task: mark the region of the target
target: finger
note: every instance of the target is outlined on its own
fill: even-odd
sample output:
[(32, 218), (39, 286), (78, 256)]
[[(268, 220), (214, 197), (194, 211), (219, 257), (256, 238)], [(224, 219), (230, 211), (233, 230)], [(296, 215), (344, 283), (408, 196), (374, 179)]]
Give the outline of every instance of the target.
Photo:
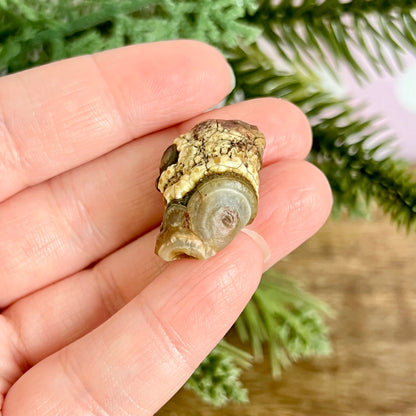
[[(136, 297), (111, 318), (94, 331), (43, 361), (28, 372), (13, 386), (5, 400), (4, 416), (30, 414), (31, 409), (37, 409), (38, 415), (55, 413), (77, 415), (87, 413), (151, 415), (166, 402), (187, 379), (201, 360), (215, 345), (233, 323), (255, 289), (264, 266), (261, 250), (247, 235), (240, 234), (232, 244), (213, 258), (204, 262), (189, 260), (178, 261), (172, 264)], [(330, 208), (317, 205), (316, 190), (305, 176), (320, 178), (318, 188), (328, 204), (329, 198), (328, 187), (316, 170), (303, 162), (282, 162), (281, 175), (287, 174), (291, 168), (302, 169), (302, 185), (291, 175), (291, 183), (297, 182), (300, 192), (286, 204), (274, 203), (272, 209), (263, 205), (258, 222), (265, 219), (280, 225), (287, 242), (276, 249), (273, 245), (273, 260), (299, 242), (301, 228), (305, 228), (308, 234), (316, 225), (309, 221), (301, 225), (316, 209), (320, 213), (315, 217), (321, 224), (323, 207), (327, 214)], [(271, 244), (276, 244), (281, 240), (269, 234), (263, 237)], [(313, 210), (308, 215), (301, 210), (312, 203)], [(270, 189), (264, 198), (266, 203), (274, 194)], [(275, 183), (274, 175), (270, 175), (265, 184)], [(282, 211), (285, 218), (280, 217)]]
[(172, 41), (131, 46), (62, 61), (1, 78), (0, 83), (0, 177), (0, 201), (24, 188), (42, 181), (97, 157), (136, 137), (161, 129), (196, 115), (216, 104), (229, 92), (231, 73), (225, 60), (217, 50), (205, 44), (193, 41)]
[(120, 414), (151, 415), (174, 394), (192, 373), (198, 364), (230, 327), (255, 289), (261, 274), (262, 260), (261, 252), (248, 237), (242, 236), (237, 246), (206, 262), (192, 261), (180, 261), (170, 267), (125, 307), (93, 332), (35, 366), (21, 378), (10, 390), (4, 401), (3, 416), (31, 415), (35, 408), (37, 416), (49, 414), (72, 415), (97, 414), (116, 415)]
[[(0, 293), (0, 306), (4, 306), (33, 291), (80, 270), (160, 223), (163, 207), (161, 195), (156, 191), (154, 184), (161, 155), (165, 149), (180, 132), (186, 131), (202, 118), (198, 118), (179, 126), (134, 141), (78, 168), (22, 192), (0, 205), (0, 241), (4, 242), (0, 249), (0, 286), (5, 289)], [(264, 159), (265, 165), (279, 159), (304, 157), (309, 151), (311, 140), (310, 126), (300, 110), (288, 102), (272, 99), (262, 99), (236, 104), (204, 115), (204, 117), (240, 118), (257, 125), (267, 136), (267, 144)]]
[[(154, 230), (104, 259), (93, 268), (89, 269), (48, 287), (12, 305), (4, 314), (19, 332), (24, 350), (21, 346), (15, 355), (24, 356), (28, 363), (32, 365), (89, 332), (110, 317), (130, 301), (171, 264), (164, 262), (152, 252), (158, 230)], [(257, 217), (250, 227), (264, 238), (271, 249), (271, 257), (264, 266), (263, 270), (268, 268), (314, 233), (325, 221), (331, 207), (331, 193), (327, 182), (321, 172), (307, 162), (301, 161), (284, 161), (265, 168), (261, 173), (260, 203)], [(231, 245), (230, 250), (236, 247), (238, 241)]]

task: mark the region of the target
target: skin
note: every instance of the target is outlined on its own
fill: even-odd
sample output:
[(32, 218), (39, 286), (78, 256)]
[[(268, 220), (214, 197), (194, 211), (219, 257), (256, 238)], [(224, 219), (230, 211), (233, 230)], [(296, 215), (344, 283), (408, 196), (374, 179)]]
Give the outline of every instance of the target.
[[(305, 116), (292, 104), (278, 99), (258, 99), (206, 112), (229, 93), (231, 75), (225, 60), (218, 51), (204, 44), (192, 41), (173, 41), (132, 46), (67, 60), (0, 78), (0, 348), (0, 415), (7, 416), (150, 415), (157, 411), (183, 384), (202, 360), (229, 329), (254, 292), (264, 271), (316, 232), (326, 220), (331, 207), (331, 192), (326, 180), (319, 170), (303, 160), (311, 147), (311, 131)], [(271, 256), (265, 263), (263, 255), (264, 247), (242, 232), (228, 247), (207, 261), (183, 260), (166, 263), (152, 253), (163, 210), (162, 197), (153, 187), (161, 155), (175, 137), (206, 118), (239, 119), (258, 126), (268, 139), (260, 178), (260, 196), (258, 216), (249, 228), (260, 234), (270, 248)]]

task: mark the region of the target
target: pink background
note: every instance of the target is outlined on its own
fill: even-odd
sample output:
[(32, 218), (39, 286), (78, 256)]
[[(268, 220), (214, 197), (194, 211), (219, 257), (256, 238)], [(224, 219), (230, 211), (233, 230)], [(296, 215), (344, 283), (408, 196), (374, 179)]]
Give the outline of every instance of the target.
[(368, 68), (371, 80), (360, 85), (347, 70), (342, 72), (342, 78), (345, 82), (341, 87), (341, 92), (353, 98), (357, 98), (359, 102), (363, 101), (369, 103), (369, 110), (365, 110), (365, 115), (370, 114), (380, 114), (390, 128), (392, 133), (397, 137), (397, 147), (398, 155), (412, 161), (416, 162), (416, 56), (408, 55), (405, 58), (405, 68), (403, 72), (396, 71), (394, 77), (388, 74), (378, 75)]

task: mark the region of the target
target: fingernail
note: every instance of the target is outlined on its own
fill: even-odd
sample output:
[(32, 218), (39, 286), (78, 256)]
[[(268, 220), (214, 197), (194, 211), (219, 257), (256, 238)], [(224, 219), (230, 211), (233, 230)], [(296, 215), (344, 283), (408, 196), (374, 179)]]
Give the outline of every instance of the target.
[[(230, 64), (228, 64), (229, 69), (230, 73), (230, 85), (229, 90), (227, 95), (233, 91), (236, 85), (236, 79), (232, 68)], [(226, 98), (224, 98), (218, 103), (207, 110), (206, 112), (209, 112), (216, 109), (224, 107), (224, 106), (226, 102)]]
[(236, 80), (235, 75), (233, 69), (230, 64), (228, 64), (230, 71), (230, 86), (229, 93), (231, 93), (234, 89), (236, 85)]
[(241, 231), (245, 233), (247, 235), (257, 244), (261, 251), (263, 255), (263, 260), (265, 264), (270, 258), (271, 256), (271, 251), (269, 246), (264, 238), (258, 233), (253, 230), (247, 228), (243, 228)]

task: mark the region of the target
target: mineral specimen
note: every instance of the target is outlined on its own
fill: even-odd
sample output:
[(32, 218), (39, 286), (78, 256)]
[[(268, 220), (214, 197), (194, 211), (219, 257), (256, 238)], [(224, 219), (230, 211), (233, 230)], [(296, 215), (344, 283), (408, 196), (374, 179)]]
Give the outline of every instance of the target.
[(163, 194), (165, 203), (165, 212), (160, 231), (156, 244), (155, 253), (165, 260), (169, 261), (184, 257), (207, 259), (229, 244), (238, 232), (255, 218), (257, 212), (259, 179), (259, 171), (261, 167), (263, 151), (266, 143), (264, 135), (254, 126), (238, 120), (207, 120), (195, 126), (191, 131), (176, 138), (171, 146), (167, 148), (162, 157), (160, 167), (160, 175), (155, 186)]

